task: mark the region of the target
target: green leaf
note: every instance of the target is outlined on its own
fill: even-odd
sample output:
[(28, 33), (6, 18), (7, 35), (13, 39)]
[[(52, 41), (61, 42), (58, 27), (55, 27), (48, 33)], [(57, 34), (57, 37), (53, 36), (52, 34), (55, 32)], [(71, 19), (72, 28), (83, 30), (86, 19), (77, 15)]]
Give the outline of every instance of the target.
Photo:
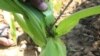
[[(21, 16), (23, 15), (17, 14), (14, 13), (13, 16), (14, 14), (15, 18), (24, 31), (29, 34), (29, 37), (30, 35), (32, 39), (37, 45), (41, 46), (45, 45), (43, 43), (45, 42), (40, 39), (42, 38), (36, 37), (41, 35), (37, 34), (40, 33), (40, 32), (37, 33), (37, 32), (39, 30), (32, 28), (36, 26), (33, 26), (29, 20), (30, 19), (23, 20), (25, 19)], [(34, 34), (34, 32), (35, 32), (35, 33)]]
[(45, 15), (45, 22), (47, 27), (51, 27), (49, 26), (54, 23), (55, 19), (54, 14), (53, 16), (53, 11), (52, 7), (53, 9), (52, 4), (51, 2), (46, 3), (48, 4), (48, 9), (42, 13)]
[(62, 2), (64, 1), (60, 0), (59, 1), (57, 0), (52, 0), (53, 4), (54, 13), (57, 14), (59, 14), (62, 6), (63, 5)]
[(39, 56), (58, 56), (58, 52), (54, 42), (52, 38), (50, 40), (49, 38), (47, 44), (44, 48), (43, 50), (42, 48), (42, 51)]
[[(28, 33), (31, 37), (34, 42), (41, 47), (41, 46), (44, 46), (46, 42), (46, 33), (45, 33), (45, 27), (42, 20), (41, 20), (42, 19), (39, 13), (39, 15), (37, 15), (38, 12), (36, 12), (37, 10), (33, 10), (33, 9), (31, 10), (31, 9), (18, 1), (17, 0), (15, 0), (16, 4), (18, 4), (18, 5), (21, 9), (23, 9), (23, 12), (24, 12), (23, 16), (24, 16), (25, 24), (28, 29), (28, 32), (26, 31), (26, 33)], [(33, 12), (33, 11), (35, 11)], [(33, 11), (32, 10), (33, 10)], [(36, 14), (35, 14), (36, 13)], [(39, 17), (38, 17), (39, 16)], [(25, 29), (24, 29), (25, 30)]]
[(25, 32), (29, 33), (29, 30), (27, 26), (26, 22), (21, 14), (16, 13), (12, 13), (14, 16), (14, 18), (22, 28)]
[(10, 20), (10, 25), (9, 23), (10, 27), (10, 32), (12, 40), (16, 43), (17, 43), (17, 39), (16, 30), (15, 22), (13, 17), (12, 17), (8, 20)]
[(97, 14), (100, 14), (100, 6), (96, 6), (94, 7), (88, 8), (75, 13), (70, 16), (65, 18), (65, 19), (60, 22), (56, 30), (56, 32), (59, 34), (57, 36), (59, 37), (60, 36), (67, 33), (73, 29), (78, 23), (80, 19), (90, 16)]
[(16, 13), (20, 12), (18, 13), (24, 13), (22, 11), (17, 5), (14, 1), (15, 0), (0, 0), (0, 9), (1, 9), (12, 12), (18, 12)]
[(65, 43), (64, 45), (63, 40), (62, 42), (60, 38), (59, 38), (55, 40), (55, 44), (58, 52), (59, 54), (57, 55), (62, 56), (66, 56), (67, 53), (66, 50), (67, 52), (66, 48)]
[(44, 48), (40, 54), (40, 56), (66, 56), (66, 47), (65, 46), (60, 39), (57, 39), (49, 38), (47, 44)]

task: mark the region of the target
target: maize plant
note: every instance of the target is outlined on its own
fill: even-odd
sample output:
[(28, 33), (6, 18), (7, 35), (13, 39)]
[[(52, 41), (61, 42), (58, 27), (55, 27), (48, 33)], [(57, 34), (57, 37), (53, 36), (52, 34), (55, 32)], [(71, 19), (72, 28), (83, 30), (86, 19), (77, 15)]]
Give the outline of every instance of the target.
[(33, 41), (40, 47), (41, 47), (42, 50), (39, 56), (66, 56), (67, 52), (66, 48), (64, 44), (61, 40), (60, 37), (65, 34), (66, 34), (74, 28), (76, 24), (77, 25), (79, 21), (79, 20), (85, 17), (91, 16), (96, 14), (100, 14), (100, 5), (98, 6), (93, 7), (82, 10), (75, 13), (74, 13), (68, 17), (65, 17), (64, 20), (61, 21), (57, 26), (57, 28), (55, 24), (58, 20), (56, 20), (53, 14), (53, 6), (52, 8), (53, 3), (52, 2), (53, 0), (28, 0), (30, 1), (24, 0), (26, 1), (22, 0), (0, 0), (0, 9), (2, 9), (8, 11), (12, 13), (15, 19), (26, 33), (30, 36)]

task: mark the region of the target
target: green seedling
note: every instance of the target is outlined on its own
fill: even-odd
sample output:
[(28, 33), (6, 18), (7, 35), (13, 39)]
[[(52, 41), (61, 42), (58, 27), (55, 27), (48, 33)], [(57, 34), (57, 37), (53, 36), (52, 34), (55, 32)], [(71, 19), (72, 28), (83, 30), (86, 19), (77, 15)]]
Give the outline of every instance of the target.
[(42, 50), (39, 56), (66, 56), (67, 53), (66, 48), (64, 44), (61, 40), (60, 37), (65, 34), (69, 32), (78, 24), (79, 20), (85, 17), (91, 16), (96, 14), (100, 14), (100, 6), (95, 6), (90, 8), (84, 9), (80, 11), (74, 13), (68, 17), (65, 17), (64, 20), (63, 20), (56, 26), (58, 26), (56, 29), (55, 25), (56, 27), (55, 23), (59, 20), (58, 19), (56, 20), (53, 14), (53, 8), (52, 4), (53, 6), (52, 0), (45, 0), (48, 7), (48, 9), (44, 11), (41, 11), (34, 7), (29, 4), (26, 4), (18, 0), (0, 0), (0, 8), (8, 11), (13, 13), (14, 17), (22, 28), (31, 38), (39, 47), (41, 47)]

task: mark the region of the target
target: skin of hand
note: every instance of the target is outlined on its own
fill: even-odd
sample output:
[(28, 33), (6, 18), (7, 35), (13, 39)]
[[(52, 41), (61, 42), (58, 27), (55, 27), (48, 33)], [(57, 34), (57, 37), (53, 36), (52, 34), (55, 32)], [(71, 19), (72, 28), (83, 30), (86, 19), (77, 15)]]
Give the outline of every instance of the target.
[(47, 10), (48, 7), (45, 1), (43, 0), (31, 0), (31, 4), (40, 10), (43, 11)]
[(7, 47), (12, 45), (13, 43), (14, 42), (10, 39), (6, 38), (8, 36), (7, 31), (8, 33), (8, 27), (5, 23), (4, 21), (6, 21), (2, 18), (1, 17), (2, 20), (0, 22), (0, 46), (7, 46)]
[(6, 47), (13, 45), (13, 41), (10, 39), (8, 39), (4, 37), (0, 37), (0, 45), (4, 46), (8, 46)]
[(31, 7), (34, 7), (40, 10), (41, 11), (45, 11), (49, 8), (48, 7), (47, 3), (43, 0), (22, 0), (22, 2), (23, 2), (27, 4), (27, 3), (31, 5), (33, 6)]

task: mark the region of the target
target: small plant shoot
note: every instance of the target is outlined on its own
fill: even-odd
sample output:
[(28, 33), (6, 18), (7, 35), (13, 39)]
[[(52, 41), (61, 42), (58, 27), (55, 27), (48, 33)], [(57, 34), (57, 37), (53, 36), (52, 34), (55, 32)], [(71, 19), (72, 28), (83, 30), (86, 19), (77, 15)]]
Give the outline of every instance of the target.
[[(60, 22), (57, 26), (57, 27), (55, 27), (56, 25), (55, 24), (57, 23), (58, 19), (54, 19), (57, 17), (54, 17), (53, 9), (53, 5), (52, 1), (54, 0), (0, 0), (0, 9), (1, 9), (11, 12), (13, 14), (14, 18), (19, 24), (22, 28), (31, 38), (35, 43), (36, 44), (40, 47), (41, 47), (42, 51), (40, 52), (39, 56), (66, 56), (67, 52), (66, 47), (60, 38), (61, 38), (62, 35), (66, 34), (72, 30), (78, 23), (80, 19), (90, 16), (98, 14), (100, 14), (100, 5), (98, 6), (96, 6), (84, 9), (80, 11), (74, 13), (68, 17), (65, 17), (64, 20), (60, 21)], [(60, 20), (60, 17), (59, 18)]]

